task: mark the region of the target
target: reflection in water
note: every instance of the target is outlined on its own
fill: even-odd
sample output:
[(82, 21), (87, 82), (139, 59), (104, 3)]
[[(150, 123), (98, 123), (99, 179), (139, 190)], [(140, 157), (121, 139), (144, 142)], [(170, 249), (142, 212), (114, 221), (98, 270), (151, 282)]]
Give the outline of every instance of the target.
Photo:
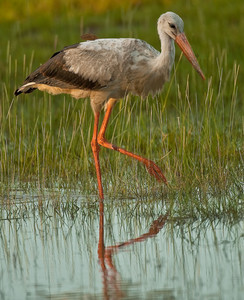
[(103, 200), (100, 200), (99, 205), (99, 210), (100, 214), (99, 219), (99, 235), (98, 252), (98, 256), (101, 267), (103, 277), (104, 293), (104, 299), (122, 299), (126, 294), (122, 292), (121, 287), (121, 280), (120, 275), (116, 269), (112, 259), (113, 254), (117, 252), (118, 250), (135, 243), (144, 241), (148, 238), (155, 236), (163, 227), (167, 219), (168, 215), (161, 216), (156, 220), (152, 224), (148, 232), (140, 236), (121, 243), (113, 246), (106, 247), (104, 243), (104, 204)]
[(69, 195), (60, 196), (60, 191), (55, 194), (48, 193), (44, 195), (26, 194), (22, 191), (20, 197), (7, 206), (1, 205), (0, 214), (0, 299), (132, 299), (235, 299), (242, 299), (244, 292), (244, 221), (239, 221), (231, 225), (218, 221), (200, 221), (176, 217), (171, 213), (167, 216), (167, 207), (162, 203), (153, 201), (141, 202), (131, 200), (99, 202), (88, 201), (73, 192)]

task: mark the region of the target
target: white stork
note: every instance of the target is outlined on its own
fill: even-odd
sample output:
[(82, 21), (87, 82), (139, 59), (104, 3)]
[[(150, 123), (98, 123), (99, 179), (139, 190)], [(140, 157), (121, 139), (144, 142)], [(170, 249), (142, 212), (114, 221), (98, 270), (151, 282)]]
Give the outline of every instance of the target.
[[(151, 174), (159, 181), (163, 181), (167, 184), (166, 179), (160, 169), (154, 162), (112, 144), (106, 140), (105, 133), (108, 122), (113, 106), (117, 100), (124, 97), (129, 93), (140, 96), (145, 97), (149, 94), (153, 95), (161, 90), (165, 82), (169, 80), (170, 74), (175, 56), (174, 40), (178, 45), (193, 66), (203, 79), (205, 78), (191, 47), (183, 31), (184, 24), (182, 19), (176, 14), (172, 12), (166, 12), (159, 17), (157, 25), (158, 32), (161, 43), (161, 53), (143, 40), (131, 38), (103, 39), (90, 40), (66, 47), (62, 50), (56, 53), (45, 63), (27, 77), (22, 86), (15, 91), (15, 96), (24, 93), (29, 93), (37, 89), (53, 94), (67, 93), (76, 98), (90, 98), (91, 104), (95, 117), (93, 134), (91, 145), (94, 157), (100, 198), (103, 199), (103, 192), (99, 159), (99, 153), (100, 145), (132, 157), (143, 163)], [(99, 119), (100, 111), (104, 106), (106, 111), (100, 130), (98, 132)]]

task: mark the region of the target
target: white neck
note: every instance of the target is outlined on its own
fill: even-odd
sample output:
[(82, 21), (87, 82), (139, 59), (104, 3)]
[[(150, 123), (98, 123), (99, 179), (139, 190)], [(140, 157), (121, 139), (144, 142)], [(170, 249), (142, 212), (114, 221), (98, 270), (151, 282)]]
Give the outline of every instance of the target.
[(159, 35), (161, 43), (161, 52), (157, 59), (157, 66), (163, 68), (169, 74), (167, 74), (169, 78), (169, 76), (174, 62), (175, 56), (175, 51), (174, 40), (165, 33), (164, 32), (160, 32)]

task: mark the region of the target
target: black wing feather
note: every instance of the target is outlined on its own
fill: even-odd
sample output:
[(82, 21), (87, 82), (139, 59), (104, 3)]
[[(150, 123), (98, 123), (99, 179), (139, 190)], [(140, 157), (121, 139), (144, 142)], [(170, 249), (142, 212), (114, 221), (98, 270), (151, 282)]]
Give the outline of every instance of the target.
[[(32, 73), (25, 80), (23, 85), (27, 84), (31, 82), (35, 82), (35, 84), (43, 84), (64, 89), (77, 89), (94, 90), (98, 90), (104, 87), (96, 81), (94, 82), (81, 76), (81, 75), (75, 73), (69, 70), (65, 62), (64, 57), (65, 51), (73, 49), (71, 48), (75, 48), (80, 44), (76, 44), (71, 46), (66, 47), (62, 50), (53, 54), (51, 58)], [(36, 89), (31, 87), (23, 92), (25, 93), (29, 93)], [(15, 95), (19, 94), (24, 91), (15, 90)]]

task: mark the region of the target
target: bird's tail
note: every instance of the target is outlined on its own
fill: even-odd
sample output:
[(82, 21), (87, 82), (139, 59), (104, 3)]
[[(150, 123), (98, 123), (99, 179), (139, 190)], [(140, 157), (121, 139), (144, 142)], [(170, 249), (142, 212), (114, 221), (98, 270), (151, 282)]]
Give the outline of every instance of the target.
[(36, 88), (37, 87), (34, 87), (36, 83), (35, 82), (31, 82), (26, 84), (25, 84), (19, 88), (17, 89), (16, 90), (14, 93), (15, 96), (17, 96), (21, 94), (22, 93), (29, 93), (33, 92)]

